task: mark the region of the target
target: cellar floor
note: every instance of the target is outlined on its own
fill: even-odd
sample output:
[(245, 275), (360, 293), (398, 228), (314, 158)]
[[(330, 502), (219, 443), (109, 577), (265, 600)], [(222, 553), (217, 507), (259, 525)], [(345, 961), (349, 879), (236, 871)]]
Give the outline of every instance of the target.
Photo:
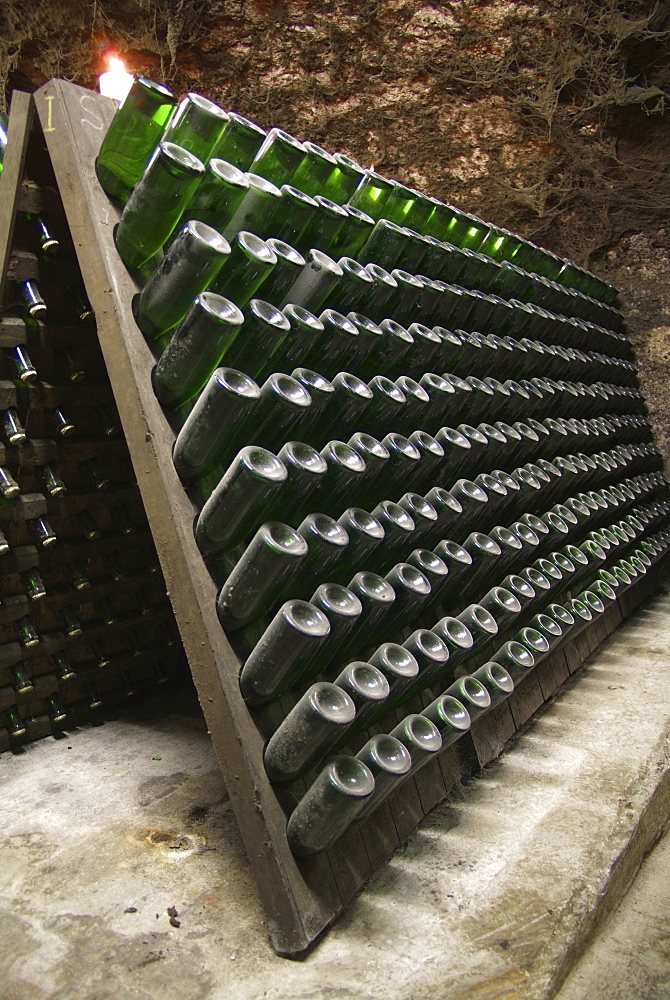
[[(302, 963), (276, 958), (269, 947), (254, 883), (197, 703), (182, 692), (129, 709), (118, 720), (30, 745), (22, 752), (0, 757), (3, 820), (0, 833), (0, 990), (2, 1000), (125, 1000), (361, 1000), (537, 1000), (551, 996), (578, 959), (589, 938), (627, 890), (642, 860), (670, 816), (670, 596), (659, 596), (614, 635), (528, 727), (502, 757), (430, 815), (410, 843), (391, 860)], [(569, 1000), (601, 1000), (592, 988), (580, 994), (578, 981)], [(618, 1000), (651, 996), (638, 981), (633, 992), (616, 994)]]

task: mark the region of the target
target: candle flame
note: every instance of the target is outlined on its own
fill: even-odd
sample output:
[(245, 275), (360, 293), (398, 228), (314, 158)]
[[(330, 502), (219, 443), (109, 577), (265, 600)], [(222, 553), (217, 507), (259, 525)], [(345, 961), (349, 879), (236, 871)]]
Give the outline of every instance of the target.
[(133, 76), (127, 70), (123, 61), (118, 55), (110, 53), (106, 59), (108, 70), (99, 76), (99, 85), (100, 93), (114, 99), (119, 103), (123, 102), (133, 82)]
[(375, 166), (374, 162), (372, 162), (369, 169), (374, 172)]
[(108, 67), (108, 71), (114, 73), (127, 73), (127, 70), (122, 59), (117, 56), (111, 55), (107, 59)]

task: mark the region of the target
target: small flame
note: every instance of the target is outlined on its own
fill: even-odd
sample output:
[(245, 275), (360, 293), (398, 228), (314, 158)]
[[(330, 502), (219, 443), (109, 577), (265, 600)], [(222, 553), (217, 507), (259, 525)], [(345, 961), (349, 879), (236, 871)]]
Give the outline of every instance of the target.
[(114, 99), (121, 104), (124, 100), (133, 82), (133, 76), (128, 72), (122, 59), (116, 55), (110, 54), (107, 58), (108, 70), (99, 76), (99, 89), (101, 94)]
[(117, 56), (110, 55), (107, 60), (108, 64), (108, 71), (115, 74), (120, 73), (127, 73), (127, 70), (122, 59)]
[(375, 165), (373, 161), (373, 164), (372, 162), (369, 169), (374, 172), (375, 168)]

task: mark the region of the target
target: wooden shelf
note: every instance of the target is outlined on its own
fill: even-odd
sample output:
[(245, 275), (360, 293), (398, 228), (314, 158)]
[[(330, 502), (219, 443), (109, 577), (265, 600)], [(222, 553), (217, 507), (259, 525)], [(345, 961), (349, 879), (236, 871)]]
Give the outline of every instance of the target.
[[(93, 163), (114, 111), (114, 102), (71, 84), (53, 79), (35, 94), (35, 103), (86, 288), (96, 315), (101, 346), (145, 508), (190, 667), (264, 907), (273, 946), (279, 954), (293, 956), (303, 953), (342, 910), (374, 871), (409, 837), (422, 817), (442, 799), (462, 776), (492, 760), (514, 733), (581, 663), (602, 636), (615, 627), (623, 611), (616, 605), (598, 627), (582, 634), (580, 641), (546, 659), (521, 685), (510, 699), (473, 726), (471, 733), (425, 768), (367, 821), (352, 828), (332, 850), (307, 861), (296, 861), (286, 841), (286, 799), (271, 786), (261, 762), (264, 739), (240, 695), (238, 680), (240, 662), (217, 619), (215, 608), (216, 588), (195, 545), (192, 526), (197, 510), (184, 491), (170, 459), (174, 433), (152, 390), (150, 376), (155, 357), (134, 322), (130, 303), (138, 288), (117, 255), (112, 234), (120, 213), (97, 183)], [(651, 575), (626, 594), (628, 610), (654, 587)]]

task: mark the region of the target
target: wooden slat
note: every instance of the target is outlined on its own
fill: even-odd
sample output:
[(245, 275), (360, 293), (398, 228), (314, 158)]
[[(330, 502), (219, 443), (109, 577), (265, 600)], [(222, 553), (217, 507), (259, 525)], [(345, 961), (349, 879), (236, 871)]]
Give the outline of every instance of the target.
[(31, 95), (16, 90), (12, 96), (7, 145), (2, 172), (0, 174), (0, 303), (3, 302), (6, 277), (11, 251), (18, 205), (29, 137), (34, 113)]
[(136, 288), (116, 253), (111, 232), (120, 215), (97, 183), (93, 162), (114, 110), (113, 102), (64, 81), (50, 81), (35, 94), (35, 101), (89, 298), (95, 311), (101, 345), (146, 510), (192, 672), (266, 912), (271, 936), (277, 952), (291, 954), (302, 952), (334, 917), (329, 886), (323, 877), (319, 885), (308, 885), (285, 840), (285, 818), (262, 766), (262, 740), (240, 695), (238, 681), (239, 663), (221, 629), (215, 611), (216, 588), (205, 572), (192, 533), (194, 511), (169, 460), (174, 436), (150, 387), (153, 357), (136, 326), (129, 306)]
[[(286, 843), (286, 797), (272, 789), (262, 765), (263, 738), (277, 726), (280, 716), (276, 705), (252, 718), (241, 698), (238, 683), (239, 660), (220, 627), (215, 611), (216, 583), (209, 577), (193, 539), (192, 524), (196, 508), (186, 495), (170, 461), (174, 433), (153, 394), (149, 378), (155, 357), (134, 323), (129, 303), (137, 288), (118, 257), (111, 234), (120, 214), (100, 189), (94, 174), (94, 159), (114, 109), (110, 101), (63, 81), (50, 81), (34, 97), (89, 298), (95, 310), (102, 349), (147, 514), (198, 693), (263, 902), (274, 947), (281, 954), (295, 955), (305, 950), (343, 908), (371, 874), (414, 831), (419, 821), (462, 777), (486, 764), (608, 633), (605, 622), (597, 623), (564, 653), (560, 651), (525, 678), (518, 690), (398, 791), (367, 821), (351, 828), (333, 849), (304, 863), (295, 860)], [(383, 721), (385, 727), (423, 704), (420, 700), (403, 706)], [(0, 383), (0, 404), (15, 389)]]

